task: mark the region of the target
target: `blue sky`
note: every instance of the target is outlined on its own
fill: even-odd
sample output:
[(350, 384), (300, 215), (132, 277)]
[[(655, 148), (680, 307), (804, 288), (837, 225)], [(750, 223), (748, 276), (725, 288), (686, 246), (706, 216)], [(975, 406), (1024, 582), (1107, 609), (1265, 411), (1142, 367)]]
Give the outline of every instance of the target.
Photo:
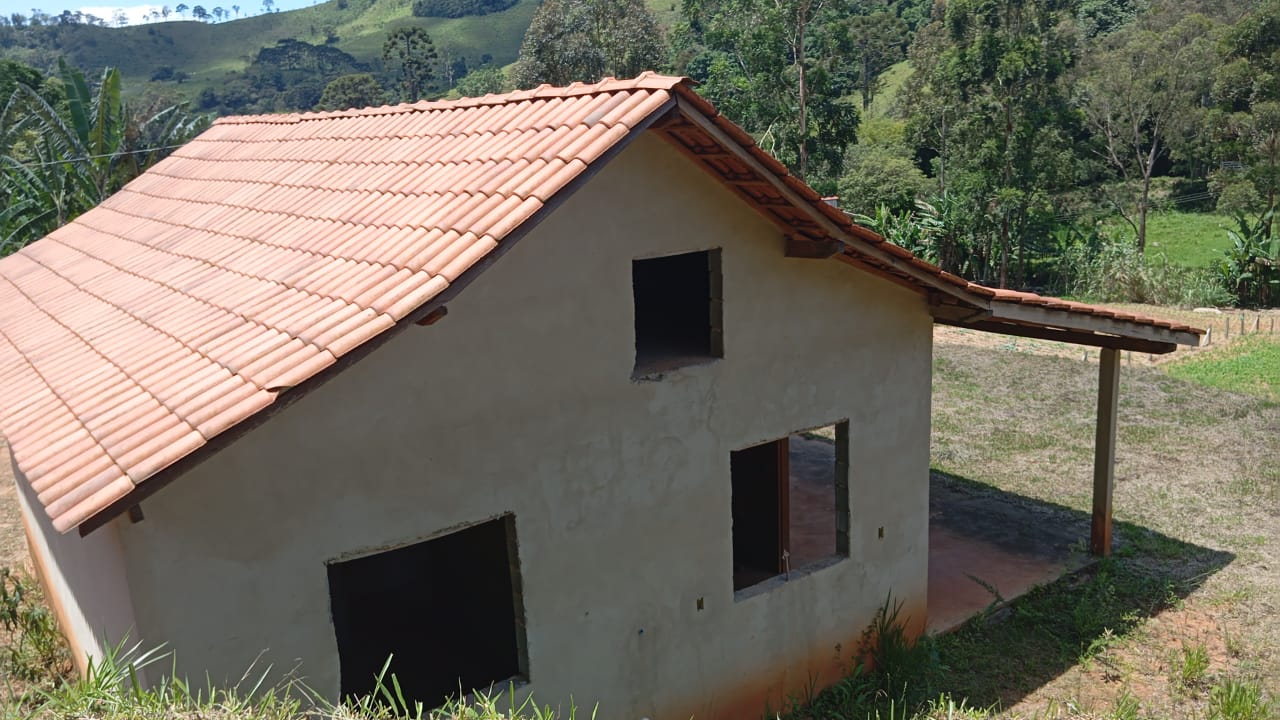
[[(135, 1), (127, 4), (107, 5), (95, 3), (91, 5), (60, 0), (56, 4), (47, 0), (0, 0), (0, 13), (7, 17), (16, 12), (29, 16), (33, 7), (51, 15), (58, 15), (65, 9), (76, 10), (103, 18), (109, 21), (117, 10), (123, 11), (133, 24), (147, 22), (146, 17), (152, 10), (159, 10), (163, 3), (173, 7), (182, 2), (190, 6), (202, 3), (198, 0), (168, 0), (156, 3), (139, 3)], [(314, 5), (314, 0), (275, 0), (276, 9), (283, 11)], [(233, 4), (239, 4), (242, 8), (242, 14), (258, 14), (262, 11), (261, 0), (241, 0)], [(216, 2), (211, 1), (203, 3), (207, 7), (214, 5), (230, 6), (231, 2)], [(170, 15), (170, 21), (182, 19), (175, 12)]]

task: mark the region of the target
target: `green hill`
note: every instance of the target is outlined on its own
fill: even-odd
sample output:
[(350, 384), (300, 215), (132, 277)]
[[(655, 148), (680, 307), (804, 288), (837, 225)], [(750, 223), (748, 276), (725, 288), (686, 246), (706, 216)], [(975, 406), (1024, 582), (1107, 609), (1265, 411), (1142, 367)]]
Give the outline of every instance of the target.
[(128, 89), (138, 93), (158, 70), (168, 67), (187, 77), (183, 83), (167, 82), (162, 84), (192, 99), (207, 87), (217, 87), (229, 72), (245, 70), (261, 48), (274, 46), (281, 39), (296, 39), (319, 45), (336, 35), (335, 46), (362, 62), (377, 64), (386, 33), (401, 26), (420, 26), (429, 33), (442, 57), (465, 58), (469, 66), (477, 66), (486, 55), (499, 65), (512, 62), (539, 0), (522, 0), (507, 10), (482, 16), (458, 18), (415, 18), (410, 13), (411, 0), (331, 0), (308, 8), (254, 16), (213, 24), (189, 20), (116, 28), (99, 27), (83, 24), (54, 24), (23, 29), (3, 28), (10, 42), (0, 42), (0, 55), (48, 70), (60, 54), (92, 75), (108, 65), (120, 68)]

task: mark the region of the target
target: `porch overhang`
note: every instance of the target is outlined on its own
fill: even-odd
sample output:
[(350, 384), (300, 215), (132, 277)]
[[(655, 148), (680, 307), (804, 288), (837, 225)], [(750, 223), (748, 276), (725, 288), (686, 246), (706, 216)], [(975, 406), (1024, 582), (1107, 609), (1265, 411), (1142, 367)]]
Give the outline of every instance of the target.
[(1096, 556), (1109, 556), (1112, 548), (1112, 521), (1116, 455), (1120, 362), (1121, 350), (1167, 355), (1181, 345), (1199, 347), (1202, 332), (1193, 328), (1155, 321), (1134, 322), (1137, 318), (1123, 313), (1097, 314), (1098, 308), (1091, 314), (1078, 312), (1079, 305), (1060, 300), (1004, 291), (992, 292), (1016, 298), (1014, 303), (993, 298), (983, 303), (964, 305), (941, 301), (930, 303), (930, 311), (936, 323), (991, 333), (1047, 340), (1100, 348), (1100, 354), (1090, 549)]

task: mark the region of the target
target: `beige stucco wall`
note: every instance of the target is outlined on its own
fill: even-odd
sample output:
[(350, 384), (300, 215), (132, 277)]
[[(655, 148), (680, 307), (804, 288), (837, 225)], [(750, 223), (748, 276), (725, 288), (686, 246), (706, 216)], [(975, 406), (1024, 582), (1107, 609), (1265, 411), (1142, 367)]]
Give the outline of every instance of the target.
[(82, 537), (76, 532), (61, 534), (56, 531), (24, 474), (10, 457), (27, 541), (34, 565), (48, 600), (69, 643), (77, 668), (83, 673), (90, 658), (100, 658), (112, 647), (128, 647), (136, 637), (134, 617), (123, 554), (117, 531), (121, 521), (111, 522), (88, 537)]
[[(119, 525), (141, 635), (171, 644), (183, 671), (237, 679), (259, 651), (279, 670), (294, 667), (320, 692), (337, 694), (338, 655), (329, 612), (325, 561), (364, 550), (409, 543), (453, 526), (515, 512), (523, 583), (532, 692), (543, 702), (598, 701), (604, 718), (736, 717), (808, 685), (832, 682), (876, 608), (891, 590), (918, 624), (923, 622), (926, 577), (931, 321), (919, 296), (834, 261), (785, 259), (779, 231), (655, 136), (635, 142), (465, 291), (436, 326), (413, 328), (146, 502), (144, 523)], [(729, 451), (844, 418), (851, 420), (851, 558), (737, 602), (731, 584)], [(633, 382), (631, 259), (712, 247), (723, 247), (725, 358), (647, 382)]]

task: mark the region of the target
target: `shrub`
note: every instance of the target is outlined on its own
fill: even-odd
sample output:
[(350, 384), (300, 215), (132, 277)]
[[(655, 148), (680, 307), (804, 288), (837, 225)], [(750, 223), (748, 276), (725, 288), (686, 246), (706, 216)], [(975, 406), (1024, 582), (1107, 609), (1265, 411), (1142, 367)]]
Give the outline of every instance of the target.
[(1210, 270), (1184, 267), (1174, 264), (1162, 253), (1144, 257), (1128, 242), (1108, 242), (1095, 250), (1082, 245), (1076, 245), (1068, 249), (1062, 263), (1066, 289), (1069, 295), (1096, 302), (1131, 302), (1190, 307), (1230, 305), (1233, 297), (1223, 285), (1219, 276)]
[(43, 604), (36, 585), (6, 567), (0, 569), (0, 628), (9, 636), (6, 643), (0, 648), (0, 664), (4, 674), (29, 683), (36, 683), (65, 677), (71, 670), (70, 656), (54, 617)]

